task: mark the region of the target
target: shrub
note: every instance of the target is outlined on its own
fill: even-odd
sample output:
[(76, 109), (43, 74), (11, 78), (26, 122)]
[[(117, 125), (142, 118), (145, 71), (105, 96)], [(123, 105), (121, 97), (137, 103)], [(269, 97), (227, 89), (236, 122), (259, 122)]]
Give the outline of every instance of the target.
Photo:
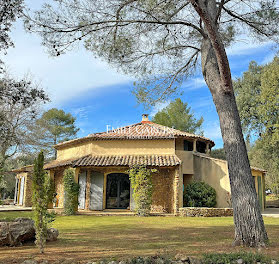
[(47, 177), (47, 194), (48, 204), (52, 204), (56, 193), (55, 187), (54, 180), (49, 177)]
[(145, 216), (149, 215), (151, 209), (152, 199), (153, 188), (152, 183), (152, 178), (151, 174), (156, 171), (158, 170), (153, 169), (149, 169), (143, 166), (134, 166), (129, 169), (129, 176), (133, 190), (133, 196), (135, 203), (136, 207), (135, 209), (136, 213), (140, 216)]
[(260, 262), (261, 263), (271, 263), (271, 259), (267, 257), (260, 254), (248, 253), (244, 252), (241, 252), (237, 253), (227, 253), (219, 254), (215, 253), (215, 254), (205, 254), (202, 263), (205, 264), (226, 264), (237, 263), (238, 258), (243, 260), (243, 264), (252, 264)]
[(216, 191), (209, 185), (203, 182), (195, 182), (187, 185), (184, 191), (184, 206), (187, 207), (214, 207), (216, 204)]
[(47, 210), (48, 204), (48, 193), (49, 185), (48, 177), (47, 173), (43, 170), (44, 162), (44, 157), (43, 152), (40, 152), (37, 159), (35, 159), (34, 169), (33, 176), (33, 183), (32, 187), (33, 191), (33, 196), (32, 198), (33, 202), (32, 204), (34, 212), (34, 218), (36, 234), (36, 243), (39, 248), (40, 253), (44, 253), (44, 248), (46, 240), (48, 220), (47, 221), (48, 214)]
[(78, 200), (79, 188), (79, 184), (75, 182), (74, 175), (74, 170), (71, 168), (69, 168), (65, 170), (63, 179), (64, 187), (64, 213), (67, 215), (74, 215), (76, 212), (78, 208)]

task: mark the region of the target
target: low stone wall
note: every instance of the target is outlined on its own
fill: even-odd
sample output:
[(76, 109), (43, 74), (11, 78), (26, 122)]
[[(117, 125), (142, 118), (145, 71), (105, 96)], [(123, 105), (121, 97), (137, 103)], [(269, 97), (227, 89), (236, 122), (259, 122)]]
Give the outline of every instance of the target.
[(231, 208), (216, 208), (198, 207), (184, 207), (179, 209), (179, 216), (186, 217), (218, 217), (229, 216), (233, 216), (233, 209)]

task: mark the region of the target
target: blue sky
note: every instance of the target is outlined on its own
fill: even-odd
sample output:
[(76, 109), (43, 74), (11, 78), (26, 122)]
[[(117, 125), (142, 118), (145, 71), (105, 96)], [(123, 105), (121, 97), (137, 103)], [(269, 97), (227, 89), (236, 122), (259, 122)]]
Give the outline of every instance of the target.
[[(155, 107), (147, 111), (141, 105), (137, 105), (136, 99), (131, 93), (133, 86), (133, 78), (119, 73), (107, 64), (95, 58), (81, 46), (65, 55), (53, 58), (48, 55), (44, 47), (40, 45), (41, 39), (36, 35), (31, 35), (25, 32), (21, 22), (17, 22), (14, 26), (12, 33), (12, 38), (16, 47), (8, 50), (8, 54), (3, 57), (11, 74), (18, 77), (28, 74), (48, 92), (52, 101), (46, 108), (56, 107), (72, 113), (77, 119), (77, 125), (80, 129), (78, 136), (81, 137), (96, 132), (106, 131), (107, 124), (116, 127), (140, 122), (142, 113), (148, 113), (152, 115), (167, 104), (165, 103), (159, 104)], [(203, 125), (204, 135), (215, 141), (217, 147), (222, 147), (223, 144), (219, 127), (219, 121), (211, 95), (200, 74), (198, 74), (187, 81), (182, 88), (183, 93), (181, 97), (191, 106), (197, 118), (203, 116), (205, 121)], [(254, 60), (261, 64), (271, 61), (274, 55), (269, 43), (256, 43), (244, 38), (241, 42), (228, 49), (229, 59), (233, 78), (240, 76), (248, 67), (250, 61)], [(32, 8), (39, 8), (43, 1), (34, 1), (28, 0), (27, 5)]]

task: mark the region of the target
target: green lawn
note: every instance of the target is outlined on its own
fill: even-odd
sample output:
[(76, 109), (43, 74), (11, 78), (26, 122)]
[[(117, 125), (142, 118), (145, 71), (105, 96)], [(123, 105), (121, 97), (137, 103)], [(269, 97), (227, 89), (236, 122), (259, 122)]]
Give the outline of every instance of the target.
[[(144, 218), (132, 216), (93, 216), (79, 215), (77, 216), (57, 216), (53, 226), (59, 229), (60, 235), (58, 241), (47, 244), (46, 254), (43, 257), (39, 255), (37, 249), (31, 244), (15, 248), (4, 248), (0, 249), (0, 259), (6, 263), (13, 257), (18, 259), (34, 257), (38, 259), (41, 258), (51, 260), (72, 258), (78, 260), (96, 260), (101, 258), (112, 259), (119, 259), (134, 256), (142, 256), (158, 254), (164, 254), (173, 255), (180, 253), (192, 256), (199, 256), (203, 253), (214, 252), (233, 252), (241, 250), (249, 251), (250, 249), (233, 248), (231, 244), (233, 240), (234, 230), (232, 217), (216, 218), (192, 218), (170, 217), (148, 217)], [(268, 255), (274, 258), (279, 258), (279, 219), (271, 218), (265, 218), (265, 222), (268, 232), (270, 240), (270, 244), (266, 249), (262, 250), (263, 254)], [(0, 212), (0, 218), (30, 217), (32, 212), (12, 212), (6, 213)]]

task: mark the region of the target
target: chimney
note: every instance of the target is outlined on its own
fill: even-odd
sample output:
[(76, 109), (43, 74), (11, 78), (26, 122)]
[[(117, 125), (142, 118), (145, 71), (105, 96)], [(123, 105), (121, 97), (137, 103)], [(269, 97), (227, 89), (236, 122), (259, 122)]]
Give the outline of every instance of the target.
[(142, 114), (142, 122), (148, 122), (149, 121), (148, 114)]

